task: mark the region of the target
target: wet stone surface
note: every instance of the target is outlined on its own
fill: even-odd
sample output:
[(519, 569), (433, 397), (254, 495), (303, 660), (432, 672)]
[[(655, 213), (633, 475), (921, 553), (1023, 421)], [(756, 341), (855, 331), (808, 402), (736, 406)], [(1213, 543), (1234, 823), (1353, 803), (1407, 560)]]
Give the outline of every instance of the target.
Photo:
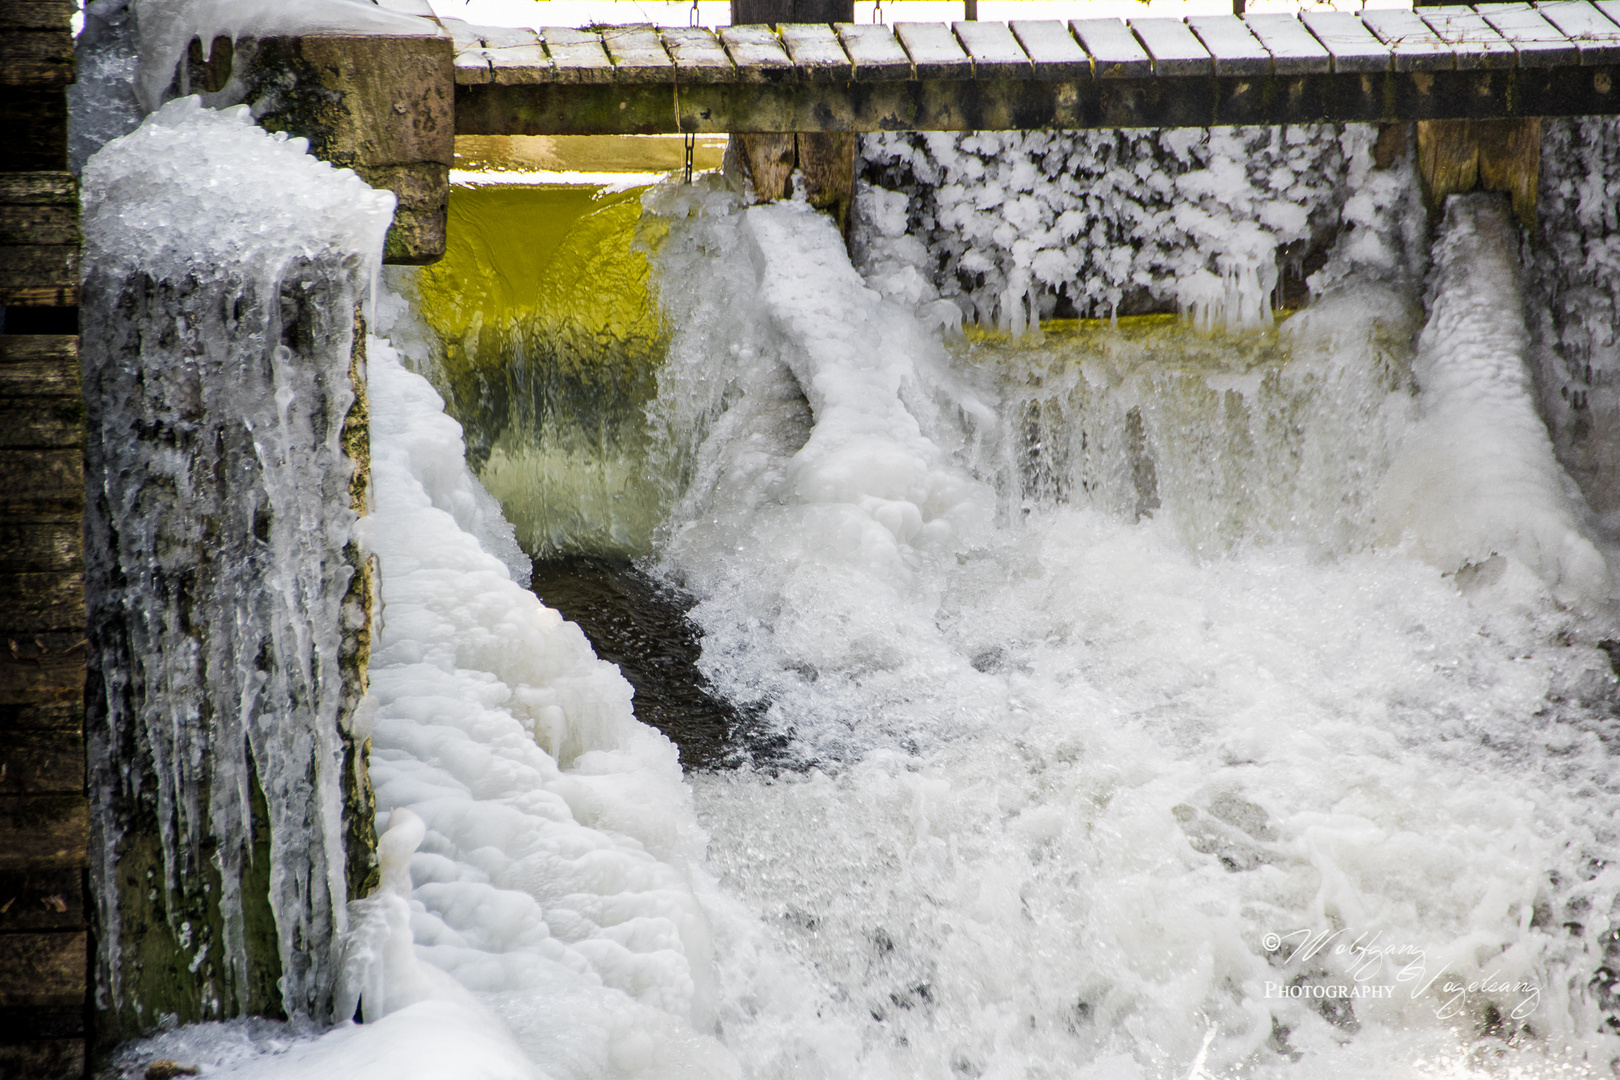
[(713, 692), (697, 665), (701, 654), (700, 630), (685, 616), (695, 599), (650, 577), (628, 561), (594, 556), (570, 556), (535, 561), (531, 587), (541, 600), (581, 627), (600, 658), (615, 664), (635, 689), (634, 708), (637, 719), (658, 729), (677, 745), (684, 770), (729, 768), (748, 763), (770, 767), (784, 758), (785, 740), (764, 730), (762, 706), (738, 706)]

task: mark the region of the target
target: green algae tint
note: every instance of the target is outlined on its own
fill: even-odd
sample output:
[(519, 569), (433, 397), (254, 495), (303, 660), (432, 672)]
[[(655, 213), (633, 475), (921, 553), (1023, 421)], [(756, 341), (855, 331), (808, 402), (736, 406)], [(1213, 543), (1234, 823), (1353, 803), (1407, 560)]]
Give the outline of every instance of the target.
[(447, 256), (419, 273), (420, 312), (441, 340), (438, 380), (449, 410), (465, 427), (469, 462), (504, 510), (526, 552), (537, 557), (573, 553), (633, 555), (647, 550), (653, 529), (666, 513), (664, 490), (648, 470), (645, 408), (655, 395), (665, 343), (655, 300), (649, 290), (647, 257), (638, 247), (642, 188), (616, 194), (583, 187), (502, 185), (452, 188)]

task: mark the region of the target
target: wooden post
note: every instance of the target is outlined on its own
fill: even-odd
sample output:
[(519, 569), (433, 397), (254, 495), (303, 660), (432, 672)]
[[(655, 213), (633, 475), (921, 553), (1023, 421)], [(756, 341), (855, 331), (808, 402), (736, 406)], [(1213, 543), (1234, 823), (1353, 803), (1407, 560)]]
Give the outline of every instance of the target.
[[(841, 230), (846, 229), (853, 192), (856, 134), (835, 132), (798, 133), (794, 134), (765, 134), (735, 133), (737, 156), (749, 172), (757, 199), (768, 201), (790, 196), (791, 173), (797, 168), (806, 186), (806, 195), (811, 204), (833, 215)], [(855, 0), (732, 0), (732, 17), (735, 24), (853, 22)]]
[(1446, 195), (1479, 189), (1509, 193), (1516, 216), (1526, 227), (1534, 224), (1539, 177), (1541, 124), (1539, 118), (1512, 119), (1417, 121), (1418, 164), (1429, 205), (1439, 207)]
[(0, 1075), (56, 1080), (85, 1075), (89, 956), (85, 885), (89, 823), (83, 735), (86, 625), (83, 570), (84, 414), (78, 359), (78, 192), (67, 166), (66, 89), (75, 77), (71, 0), (0, 4), (0, 335)]

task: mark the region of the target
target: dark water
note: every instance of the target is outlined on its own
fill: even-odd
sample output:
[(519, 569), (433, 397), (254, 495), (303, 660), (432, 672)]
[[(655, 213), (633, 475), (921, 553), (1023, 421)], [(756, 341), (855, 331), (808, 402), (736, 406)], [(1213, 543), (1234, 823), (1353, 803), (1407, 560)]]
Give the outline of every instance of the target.
[(770, 766), (783, 759), (787, 741), (764, 730), (761, 706), (740, 707), (713, 692), (697, 665), (701, 652), (701, 632), (685, 615), (695, 602), (690, 596), (652, 578), (625, 560), (596, 556), (569, 556), (535, 560), (531, 587), (542, 601), (582, 628), (599, 657), (617, 665), (635, 690), (634, 707), (637, 718), (661, 731), (677, 745), (684, 770), (727, 768), (749, 763)]

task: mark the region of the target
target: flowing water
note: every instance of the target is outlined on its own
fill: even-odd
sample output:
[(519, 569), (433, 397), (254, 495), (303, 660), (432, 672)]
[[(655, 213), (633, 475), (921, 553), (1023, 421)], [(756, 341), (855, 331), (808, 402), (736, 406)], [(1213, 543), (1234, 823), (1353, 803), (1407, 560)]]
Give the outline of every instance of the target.
[[(917, 192), (868, 190), (858, 271), (831, 221), (798, 204), (747, 207), (715, 177), (596, 200), (516, 279), (469, 251), (413, 282), (415, 309), (383, 297), (371, 365), (376, 508), (362, 535), (381, 560), (385, 631), (371, 662), (384, 889), (352, 906), (347, 989), (371, 1021), (262, 1059), (180, 1031), (168, 1043), (251, 1075), (460, 1073), (559, 1077), (1316, 1077), (1612, 1075), (1616, 1038), (1614, 689), (1611, 584), (1600, 535), (1537, 416), (1515, 233), (1499, 198), (1452, 199), (1437, 227), (1431, 273), (1414, 266), (1411, 170), (1371, 171), (1369, 132), (1280, 137), (1270, 151), (1228, 134), (1169, 147), (1204, 216), (1177, 227), (1222, 249), (1145, 275), (1193, 317), (1032, 323), (1048, 304), (1035, 282), (1059, 261), (982, 237), (983, 278), (954, 294), (913, 234)], [(604, 654), (618, 599), (633, 630), (667, 616), (668, 670), (726, 705), (705, 735), (727, 749), (700, 760), (631, 717), (631, 685), (522, 587), (528, 556), (541, 594), (581, 596), (581, 568), (634, 557), (640, 587), (610, 575), (577, 601)], [(1293, 243), (1329, 205), (1344, 219), (1303, 311), (1273, 318), (1257, 228)], [(576, 196), (505, 194), (460, 223), (492, 252), (546, 203)], [(1271, 200), (1236, 196), (1233, 155), (1270, 153)], [(1305, 216), (1275, 209), (1313, 166), (1331, 173)], [(1124, 265), (1070, 306), (1118, 307), (1132, 278)], [(981, 212), (1041, 216), (1037, 169), (1023, 210), (986, 198)], [(519, 554), (472, 472), (499, 498), (526, 551)], [(1124, 153), (1074, 144), (1107, 177)], [(1103, 229), (1073, 266), (1110, 264)], [(980, 150), (1016, 172), (1016, 146)], [(463, 430), (412, 367), (432, 374)]]

